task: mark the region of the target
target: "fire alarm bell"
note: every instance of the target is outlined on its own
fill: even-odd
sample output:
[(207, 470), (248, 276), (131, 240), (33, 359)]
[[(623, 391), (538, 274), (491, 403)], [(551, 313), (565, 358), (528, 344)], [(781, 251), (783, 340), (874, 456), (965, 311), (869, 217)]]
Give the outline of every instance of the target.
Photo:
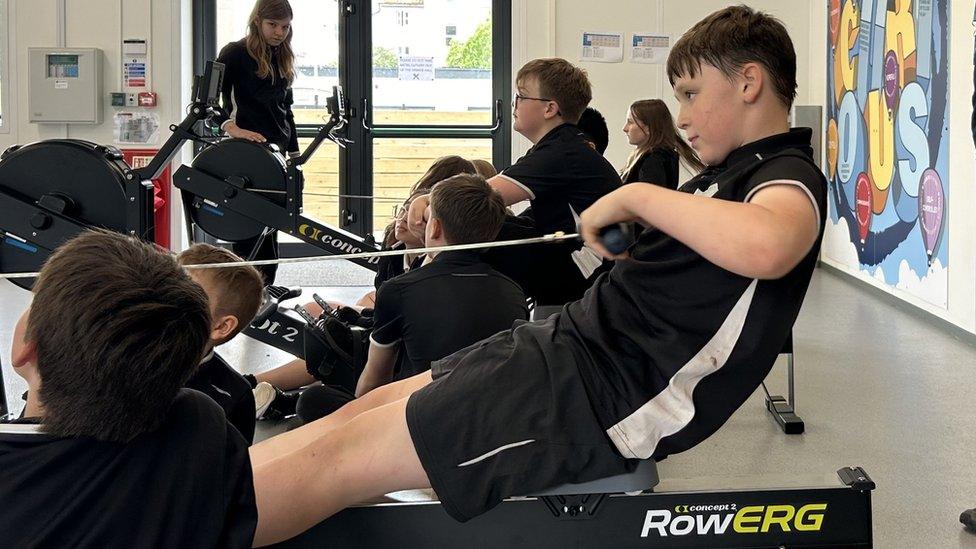
[(152, 92), (140, 92), (138, 95), (138, 105), (141, 107), (153, 107), (157, 106), (157, 97), (156, 93)]

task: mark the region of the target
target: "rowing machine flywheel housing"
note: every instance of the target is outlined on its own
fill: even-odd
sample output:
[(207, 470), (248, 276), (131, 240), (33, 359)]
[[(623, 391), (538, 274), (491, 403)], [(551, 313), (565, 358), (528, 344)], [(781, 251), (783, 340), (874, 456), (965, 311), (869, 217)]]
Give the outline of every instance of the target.
[[(286, 206), (287, 169), (284, 157), (268, 145), (240, 139), (228, 139), (205, 149), (196, 156), (191, 165), (194, 169), (226, 182), (225, 193), (232, 194), (243, 191), (251, 192), (279, 207)], [(258, 237), (265, 228), (264, 224), (235, 212), (220, 204), (183, 191), (183, 199), (193, 223), (210, 235), (225, 241), (234, 242)]]
[[(15, 215), (6, 210), (0, 218), (0, 272), (37, 272), (55, 248), (76, 233), (58, 231), (56, 235), (49, 231), (59, 218), (80, 225), (98, 227), (124, 233), (128, 232), (127, 216), (129, 201), (125, 192), (127, 176), (131, 172), (117, 149), (79, 140), (49, 140), (8, 149), (0, 159), (0, 194), (4, 200), (12, 200), (24, 207), (15, 209)], [(32, 287), (34, 279), (11, 279), (15, 284), (27, 289)], [(151, 191), (143, 200), (152, 200)]]

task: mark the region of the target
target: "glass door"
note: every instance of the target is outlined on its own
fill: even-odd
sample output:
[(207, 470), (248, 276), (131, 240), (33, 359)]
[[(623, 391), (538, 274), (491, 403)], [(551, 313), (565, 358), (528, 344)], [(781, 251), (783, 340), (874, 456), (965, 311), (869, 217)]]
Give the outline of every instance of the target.
[[(324, 105), (333, 85), (342, 84), (347, 99), (348, 137), (354, 142), (344, 149), (325, 143), (305, 166), (305, 193), (303, 200), (306, 215), (362, 236), (383, 231), (396, 204), (436, 158), (450, 154), (490, 160), (500, 169), (509, 163), (511, 113), (507, 101), (511, 94), (510, 29), (511, 0), (290, 0), (294, 12), (292, 45), (295, 52), (297, 75), (293, 86), (295, 102), (293, 107), (302, 147), (307, 144), (326, 115)], [(194, 51), (197, 72), (228, 43), (243, 38), (254, 0), (206, 0), (194, 3)], [(301, 251), (281, 252), (285, 255), (316, 253), (312, 248), (301, 244)]]

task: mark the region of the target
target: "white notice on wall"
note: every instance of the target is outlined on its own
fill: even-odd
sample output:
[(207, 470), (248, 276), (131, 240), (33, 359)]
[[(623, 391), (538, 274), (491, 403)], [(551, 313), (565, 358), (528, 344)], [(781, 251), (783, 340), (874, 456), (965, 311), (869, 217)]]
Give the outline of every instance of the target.
[(635, 33), (632, 37), (631, 48), (631, 62), (635, 63), (652, 64), (664, 64), (667, 60), (670, 50), (670, 37), (665, 35), (643, 34), (639, 34)]
[(398, 61), (398, 76), (400, 81), (434, 81), (434, 66), (433, 57), (415, 56), (399, 56)]
[(127, 144), (153, 144), (157, 142), (159, 137), (160, 119), (159, 114), (148, 112), (133, 112), (124, 111), (115, 113), (114, 120), (114, 135), (116, 143)]
[(128, 92), (137, 92), (146, 90), (149, 86), (148, 77), (148, 45), (146, 39), (123, 39), (122, 55), (123, 91)]
[(583, 31), (581, 38), (581, 46), (580, 61), (585, 62), (595, 62), (618, 63), (623, 61), (623, 33), (591, 32)]

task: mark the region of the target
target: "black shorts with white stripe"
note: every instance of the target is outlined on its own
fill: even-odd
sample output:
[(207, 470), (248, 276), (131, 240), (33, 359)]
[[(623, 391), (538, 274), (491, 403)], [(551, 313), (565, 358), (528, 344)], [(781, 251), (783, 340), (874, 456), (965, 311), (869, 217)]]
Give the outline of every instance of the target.
[(569, 482), (583, 482), (632, 471), (638, 462), (622, 458), (596, 420), (580, 378), (571, 348), (551, 341), (560, 317), (556, 314), (545, 322), (517, 323), (514, 329), (499, 334), (432, 364), (433, 382), (410, 397), (406, 410), (409, 431), (422, 464), (447, 513), (463, 522), (490, 509), (506, 497), (528, 495)]

